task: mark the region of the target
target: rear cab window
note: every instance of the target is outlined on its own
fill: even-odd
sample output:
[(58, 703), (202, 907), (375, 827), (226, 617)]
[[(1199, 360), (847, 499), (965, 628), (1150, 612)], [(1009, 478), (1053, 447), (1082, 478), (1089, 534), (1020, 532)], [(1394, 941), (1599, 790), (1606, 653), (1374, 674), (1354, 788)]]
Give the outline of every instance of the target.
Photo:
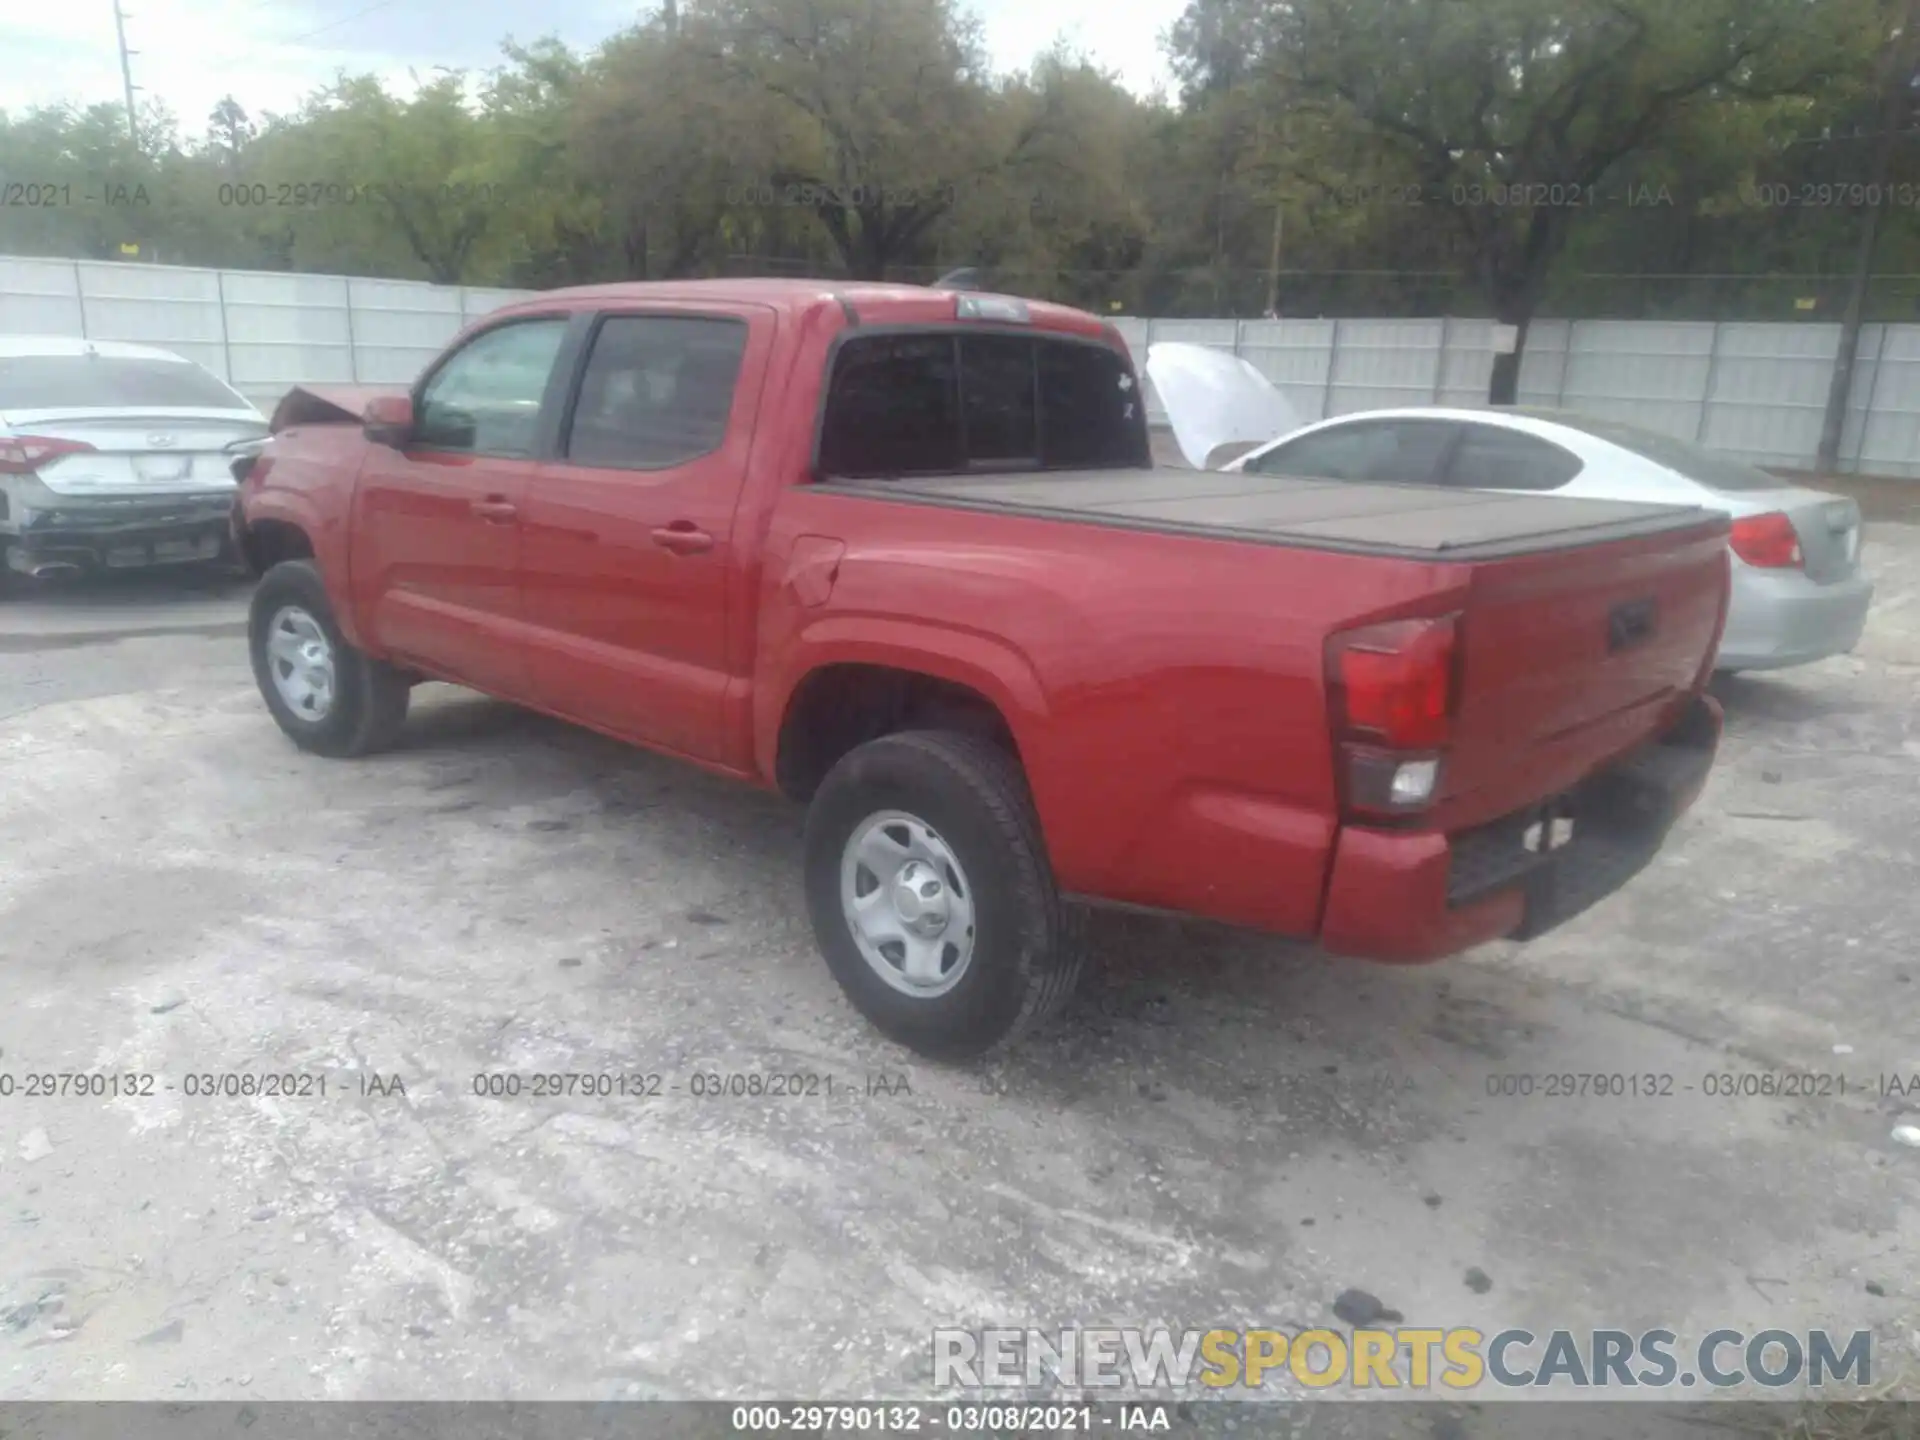
[(836, 351), (819, 433), (818, 470), (823, 477), (861, 479), (972, 472), (1144, 468), (1152, 463), (1137, 383), (1125, 357), (1101, 342), (1044, 332), (967, 329), (849, 335)]

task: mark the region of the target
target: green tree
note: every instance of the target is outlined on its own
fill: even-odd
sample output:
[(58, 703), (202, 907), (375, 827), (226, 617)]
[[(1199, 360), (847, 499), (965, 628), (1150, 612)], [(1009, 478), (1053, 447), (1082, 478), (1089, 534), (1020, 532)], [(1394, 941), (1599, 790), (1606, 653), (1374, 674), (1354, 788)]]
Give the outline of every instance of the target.
[(538, 288), (626, 277), (611, 238), (605, 192), (588, 171), (574, 139), (579, 112), (589, 93), (590, 61), (551, 39), (529, 46), (505, 46), (509, 64), (492, 74), (484, 90), (483, 108), (494, 146), (493, 181), (509, 203), (509, 214), (495, 220), (491, 250), (504, 282)]
[(1395, 150), (1468, 244), (1472, 274), (1498, 318), (1516, 327), (1520, 344), (1496, 362), (1491, 393), (1495, 401), (1513, 400), (1527, 328), (1583, 207), (1611, 200), (1619, 168), (1690, 122), (1763, 98), (1817, 92), (1857, 54), (1848, 27), (1850, 0), (1819, 6), (1792, 0), (1559, 0), (1268, 0), (1250, 34), (1256, 65), (1284, 96), (1323, 105)]
[(961, 193), (940, 232), (941, 265), (974, 265), (986, 270), (991, 283), (1109, 310), (1115, 295), (1112, 278), (1135, 267), (1143, 256), (1151, 224), (1140, 183), (1144, 149), (1150, 136), (1149, 112), (1110, 74), (1064, 48), (1055, 48), (995, 89), (988, 111), (989, 153), (1006, 155), (1005, 163), (986, 169)]
[(504, 243), (515, 199), (499, 181), (497, 133), (488, 116), (468, 102), (466, 76), (447, 72), (420, 87), (412, 99), (397, 99), (372, 76), (344, 78), (308, 100), (292, 117), (268, 127), (257, 143), (253, 179), (265, 188), (268, 213), (261, 228), (277, 236), (293, 268), (324, 269), (376, 266), (376, 273), (418, 275), (444, 285), (491, 277), (483, 265), (483, 243), (491, 237)]
[(729, 219), (751, 202), (753, 179), (766, 177), (773, 162), (782, 116), (768, 96), (741, 82), (723, 58), (719, 21), (705, 10), (684, 17), (672, 10), (606, 43), (586, 70), (567, 132), (572, 162), (600, 201), (601, 214), (621, 278), (671, 278), (715, 269), (725, 253)]
[(217, 154), (222, 165), (229, 173), (237, 173), (241, 157), (257, 135), (257, 129), (246, 111), (230, 93), (216, 104), (209, 116), (208, 129), (208, 145)]
[(994, 124), (994, 102), (975, 20), (959, 15), (949, 0), (701, 0), (683, 12), (687, 26), (702, 35), (732, 85), (778, 101), (773, 132), (778, 141), (766, 192), (775, 205), (795, 204), (815, 216), (850, 275), (877, 280), (926, 249), (933, 230), (974, 186), (1006, 165), (1031, 136), (1027, 127), (1005, 142)]

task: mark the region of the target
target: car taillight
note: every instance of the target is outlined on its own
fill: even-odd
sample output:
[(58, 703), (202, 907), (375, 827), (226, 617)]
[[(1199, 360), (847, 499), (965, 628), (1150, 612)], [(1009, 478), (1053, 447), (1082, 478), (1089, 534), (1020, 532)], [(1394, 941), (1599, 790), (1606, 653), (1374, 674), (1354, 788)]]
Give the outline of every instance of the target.
[(1347, 806), (1355, 811), (1381, 815), (1405, 814), (1425, 807), (1437, 795), (1443, 750), (1450, 737), (1457, 644), (1456, 620), (1450, 617), (1383, 622), (1334, 635), (1327, 644), (1327, 670), (1333, 721)]
[(1731, 529), (1731, 549), (1746, 564), (1760, 568), (1800, 568), (1804, 561), (1798, 535), (1789, 516), (1779, 511), (1734, 518)]
[(59, 438), (27, 435), (0, 436), (0, 473), (21, 474), (31, 473), (47, 461), (67, 454), (91, 452), (96, 448), (89, 443)]

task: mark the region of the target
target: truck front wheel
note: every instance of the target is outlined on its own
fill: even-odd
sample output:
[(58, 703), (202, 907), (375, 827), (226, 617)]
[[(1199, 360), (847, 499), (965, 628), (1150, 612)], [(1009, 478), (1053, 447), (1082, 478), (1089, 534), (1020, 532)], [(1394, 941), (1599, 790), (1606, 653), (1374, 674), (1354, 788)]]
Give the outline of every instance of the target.
[(310, 560), (292, 560), (275, 565), (256, 586), (249, 613), (249, 650), (259, 690), (278, 725), (301, 749), (335, 758), (359, 756), (385, 748), (397, 737), (407, 713), (411, 685), (406, 675), (352, 648), (341, 635), (319, 572)]
[(1006, 1045), (1058, 1010), (1071, 994), (1085, 963), (1079, 914), (1057, 892), (1024, 779), (1013, 757), (984, 737), (945, 731), (908, 731), (885, 736), (854, 749), (831, 770), (812, 800), (805, 835), (806, 888), (812, 925), (829, 967), (855, 1006), (881, 1031), (917, 1052), (941, 1059), (970, 1059)]

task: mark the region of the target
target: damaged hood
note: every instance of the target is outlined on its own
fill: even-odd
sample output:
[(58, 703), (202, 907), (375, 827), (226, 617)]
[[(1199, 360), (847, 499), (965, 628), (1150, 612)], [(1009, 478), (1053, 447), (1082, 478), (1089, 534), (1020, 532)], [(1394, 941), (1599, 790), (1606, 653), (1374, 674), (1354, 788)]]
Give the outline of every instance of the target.
[(403, 386), (311, 385), (294, 387), (276, 406), (270, 418), (270, 429), (276, 433), (295, 426), (307, 424), (360, 424), (367, 402), (379, 396), (409, 394), (408, 388)]
[(1149, 345), (1145, 366), (1184, 458), (1196, 469), (1206, 469), (1209, 458), (1227, 445), (1258, 446), (1301, 427), (1304, 423), (1294, 405), (1247, 360), (1228, 352), (1190, 343), (1166, 342)]

